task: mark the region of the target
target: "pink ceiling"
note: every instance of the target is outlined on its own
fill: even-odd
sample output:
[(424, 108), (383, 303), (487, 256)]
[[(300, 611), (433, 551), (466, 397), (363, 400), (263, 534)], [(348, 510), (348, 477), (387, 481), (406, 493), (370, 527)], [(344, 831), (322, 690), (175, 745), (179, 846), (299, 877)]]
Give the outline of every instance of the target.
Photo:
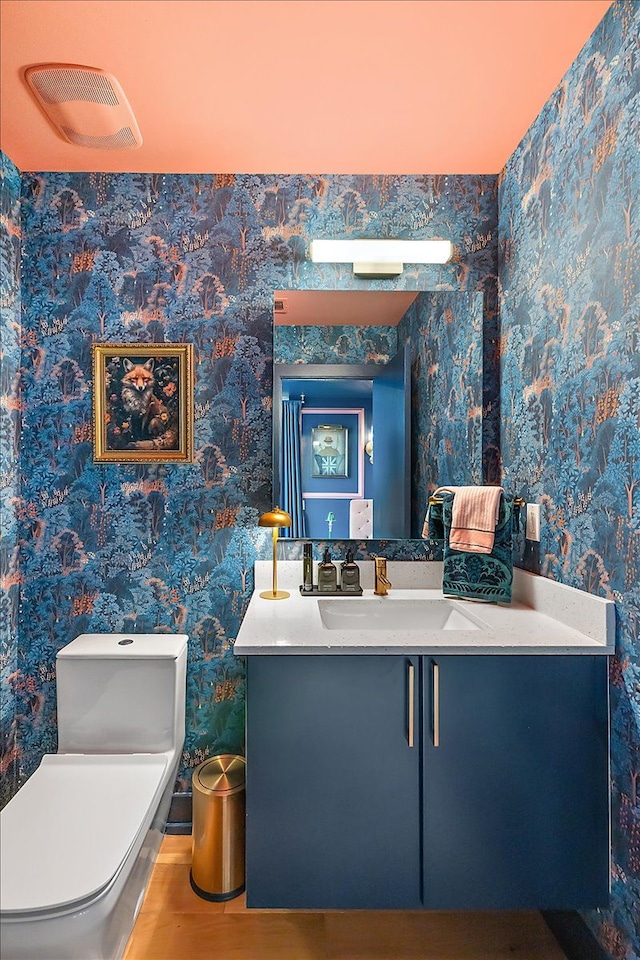
[(359, 325), (376, 326), (383, 325), (396, 326), (419, 294), (415, 291), (341, 291), (275, 290), (274, 301), (282, 300), (286, 306), (286, 312), (274, 312), (274, 322), (278, 325)]
[[(278, 173), (301, 172), (350, 173), (495, 173), (500, 170), (596, 26), (612, 0), (1, 0), (1, 66), (0, 145), (21, 170)], [(101, 67), (118, 78), (136, 114), (145, 141), (139, 150), (107, 151), (71, 146), (57, 136), (28, 92), (22, 76), (25, 66), (45, 62), (62, 62)]]

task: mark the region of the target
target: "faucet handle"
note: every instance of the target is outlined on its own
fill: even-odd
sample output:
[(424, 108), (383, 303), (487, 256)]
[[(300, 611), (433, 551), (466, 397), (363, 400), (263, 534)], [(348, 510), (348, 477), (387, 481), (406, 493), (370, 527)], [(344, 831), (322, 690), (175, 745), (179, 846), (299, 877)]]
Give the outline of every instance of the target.
[(387, 569), (386, 567), (387, 561), (385, 557), (374, 556), (375, 565), (374, 588), (374, 593), (379, 596), (386, 596), (389, 589), (392, 585), (387, 576)]

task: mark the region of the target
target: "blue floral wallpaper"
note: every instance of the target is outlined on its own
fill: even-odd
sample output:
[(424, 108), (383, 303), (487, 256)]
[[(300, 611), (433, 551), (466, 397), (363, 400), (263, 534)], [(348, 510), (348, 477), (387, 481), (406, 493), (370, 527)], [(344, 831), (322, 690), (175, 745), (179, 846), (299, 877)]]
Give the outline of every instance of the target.
[(347, 326), (314, 324), (297, 326), (275, 324), (274, 329), (274, 362), (286, 364), (299, 363), (386, 363), (397, 353), (397, 326)]
[(17, 519), (15, 507), (19, 494), (18, 458), (20, 431), (20, 402), (19, 379), (20, 355), (20, 260), (21, 238), (20, 207), (20, 173), (8, 158), (0, 153), (0, 465), (0, 593), (0, 807), (12, 796), (18, 786), (19, 753), (17, 735), (17, 701), (15, 690), (18, 663), (17, 628), (20, 580), (17, 545)]
[(509, 161), (500, 179), (500, 249), (502, 389), (502, 449), (505, 483), (543, 505), (540, 569), (545, 576), (615, 600), (618, 620), (616, 657), (611, 661), (613, 881), (611, 909), (588, 914), (586, 919), (610, 958), (630, 960), (640, 954), (640, 592), (640, 5), (622, 0), (613, 5)]
[[(258, 516), (271, 504), (271, 388), (273, 291), (281, 288), (457, 290), (479, 292), (484, 302), (484, 349), (492, 375), (485, 374), (485, 407), (493, 414), (497, 396), (497, 176), (279, 176), (23, 173), (21, 203), (23, 253), (20, 378), (23, 415), (15, 533), (21, 564), (21, 606), (10, 686), (18, 719), (16, 755), (18, 783), (31, 774), (45, 751), (56, 750), (55, 653), (81, 631), (185, 631), (190, 635), (186, 743), (179, 784), (188, 790), (191, 769), (211, 753), (243, 750), (244, 668), (233, 654), (233, 643), (251, 592), (253, 560), (270, 555), (269, 534), (256, 528)], [(98, 464), (93, 462), (91, 344), (101, 342), (193, 342), (195, 357), (195, 459), (193, 464)], [(451, 264), (411, 269), (392, 282), (355, 280), (349, 266), (311, 265), (305, 252), (311, 237), (377, 236), (451, 237), (457, 251)], [(382, 544), (390, 558), (436, 556), (428, 542)], [(495, 446), (497, 422), (489, 417), (484, 443)], [(359, 557), (382, 546), (369, 542), (356, 545)], [(283, 555), (296, 556), (297, 544), (283, 545)]]
[[(398, 341), (410, 345), (412, 373), (412, 407), (411, 430), (412, 437), (411, 532), (413, 538), (420, 538), (429, 495), (440, 485), (482, 483), (482, 342), (483, 323), (482, 298), (478, 293), (440, 292), (419, 295), (398, 325)], [(499, 468), (496, 448), (488, 449), (485, 462), (495, 477)], [(466, 455), (464, 465), (459, 455), (464, 449)]]

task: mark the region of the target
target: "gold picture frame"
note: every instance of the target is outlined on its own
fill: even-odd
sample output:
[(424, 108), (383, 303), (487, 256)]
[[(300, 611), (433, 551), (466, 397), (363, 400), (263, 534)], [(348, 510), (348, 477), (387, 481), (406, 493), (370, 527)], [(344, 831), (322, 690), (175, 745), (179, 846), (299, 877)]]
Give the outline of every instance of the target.
[(93, 345), (93, 407), (94, 461), (107, 462), (193, 462), (193, 344), (155, 343), (120, 344), (100, 343)]

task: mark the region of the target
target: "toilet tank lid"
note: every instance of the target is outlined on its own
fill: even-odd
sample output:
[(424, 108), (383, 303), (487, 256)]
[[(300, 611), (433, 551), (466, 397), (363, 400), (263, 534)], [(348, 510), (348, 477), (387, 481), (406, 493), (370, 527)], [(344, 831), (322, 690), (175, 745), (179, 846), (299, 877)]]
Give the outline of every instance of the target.
[(166, 634), (162, 633), (152, 634), (118, 633), (106, 634), (95, 633), (91, 634), (82, 634), (57, 652), (57, 658), (127, 659), (177, 659), (187, 646), (188, 636), (184, 634)]

